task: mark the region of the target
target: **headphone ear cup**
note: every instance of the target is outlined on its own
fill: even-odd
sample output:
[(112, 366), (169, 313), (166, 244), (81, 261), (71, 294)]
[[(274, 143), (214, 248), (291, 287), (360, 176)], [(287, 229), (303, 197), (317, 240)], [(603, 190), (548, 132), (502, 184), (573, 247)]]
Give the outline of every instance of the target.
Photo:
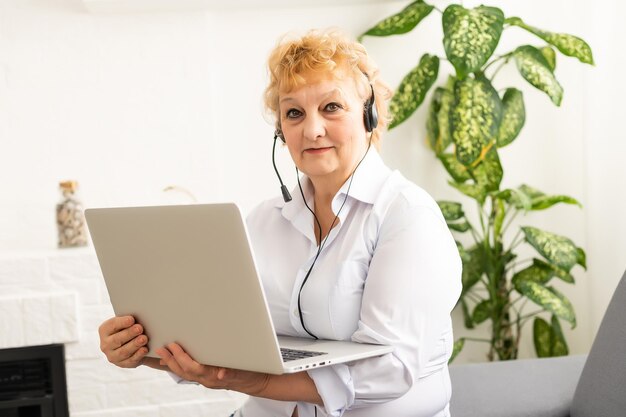
[(370, 84), (371, 90), (371, 96), (364, 105), (364, 124), (367, 132), (371, 132), (377, 127), (378, 121), (378, 115), (376, 107), (374, 91), (372, 86)]
[(372, 102), (370, 108), (370, 114), (369, 116), (370, 120), (371, 130), (373, 130), (377, 127), (378, 123), (378, 116), (376, 104), (374, 99), (372, 95)]

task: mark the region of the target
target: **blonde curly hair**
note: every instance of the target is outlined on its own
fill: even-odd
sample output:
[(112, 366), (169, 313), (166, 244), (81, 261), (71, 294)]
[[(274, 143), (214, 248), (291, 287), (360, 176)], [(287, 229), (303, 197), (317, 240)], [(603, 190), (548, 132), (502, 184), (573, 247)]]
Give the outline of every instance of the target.
[(390, 121), (388, 103), (392, 93), (386, 83), (379, 79), (379, 69), (369, 57), (363, 45), (353, 40), (339, 30), (333, 28), (324, 30), (311, 30), (302, 36), (290, 38), (288, 35), (280, 39), (270, 54), (268, 59), (269, 83), (265, 90), (264, 97), (265, 107), (275, 118), (276, 128), (280, 128), (279, 99), (280, 93), (287, 93), (311, 81), (311, 77), (329, 78), (329, 76), (335, 78), (345, 74), (354, 78), (357, 90), (364, 103), (371, 95), (371, 85), (375, 94), (378, 117), (378, 127), (373, 131), (372, 142), (379, 148), (381, 133)]

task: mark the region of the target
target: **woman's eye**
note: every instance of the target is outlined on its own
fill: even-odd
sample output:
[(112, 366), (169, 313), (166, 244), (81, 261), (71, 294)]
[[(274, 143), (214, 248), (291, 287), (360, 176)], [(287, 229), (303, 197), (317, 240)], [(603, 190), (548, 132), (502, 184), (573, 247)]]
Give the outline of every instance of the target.
[(299, 110), (295, 109), (289, 109), (288, 111), (287, 109), (286, 116), (288, 118), (296, 118), (300, 116), (301, 114), (301, 112)]
[(334, 112), (341, 109), (342, 107), (340, 104), (333, 102), (326, 105), (325, 108), (326, 111)]

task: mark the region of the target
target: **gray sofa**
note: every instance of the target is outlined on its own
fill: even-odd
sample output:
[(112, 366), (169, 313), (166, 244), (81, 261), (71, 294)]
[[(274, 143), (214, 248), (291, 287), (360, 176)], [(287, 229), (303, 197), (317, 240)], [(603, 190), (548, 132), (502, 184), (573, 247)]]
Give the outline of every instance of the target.
[(451, 417), (626, 417), (626, 273), (624, 273), (615, 291), (588, 355), (462, 365), (451, 365), (450, 370), (453, 393), (451, 403)]

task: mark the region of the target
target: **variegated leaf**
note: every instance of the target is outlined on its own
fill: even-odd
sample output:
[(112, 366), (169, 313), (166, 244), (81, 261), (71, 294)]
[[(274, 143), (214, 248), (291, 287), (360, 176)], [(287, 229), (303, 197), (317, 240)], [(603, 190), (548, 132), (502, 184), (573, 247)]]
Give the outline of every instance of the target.
[(503, 110), (502, 119), (497, 136), (497, 146), (500, 148), (510, 144), (517, 137), (523, 126), (525, 121), (525, 110), (522, 91), (514, 88), (508, 88), (505, 93), (502, 100)]
[(480, 157), (484, 147), (496, 136), (502, 115), (502, 104), (497, 93), (489, 81), (484, 78), (473, 79), (469, 77), (463, 80), (457, 80), (454, 86), (454, 103), (450, 113), (451, 121), (451, 135), (456, 148), (456, 155), (459, 162), (466, 166), (470, 166)]
[(472, 288), (480, 279), (483, 273), (483, 257), (484, 259), (482, 248), (478, 246), (474, 246), (466, 252), (469, 257), (469, 260), (463, 261), (462, 276), (462, 294), (464, 294)]
[(446, 151), (446, 150), (452, 142), (450, 122), (450, 114), (451, 106), (453, 105), (454, 97), (451, 86), (451, 89), (445, 89), (442, 93), (440, 110), (437, 115), (437, 119), (439, 128), (439, 135), (437, 140), (435, 149), (437, 154), (440, 154)]
[(498, 153), (496, 148), (493, 145), (485, 154), (480, 163), (475, 167), (469, 170), (476, 184), (488, 192), (498, 190), (503, 176), (503, 169), (500, 162)]
[(539, 190), (529, 186), (525, 184), (522, 184), (517, 188), (531, 199), (531, 201), (534, 199), (546, 195), (541, 191)]
[(586, 254), (584, 250), (582, 248), (578, 247), (576, 248), (577, 256), (577, 263), (583, 267), (585, 269), (587, 269), (586, 262)]
[(541, 284), (545, 284), (555, 275), (551, 268), (545, 265), (536, 265), (534, 264), (516, 273), (513, 277), (511, 283), (517, 288), (519, 281), (530, 281), (535, 282)]
[(494, 204), (495, 215), (494, 222), (494, 235), (499, 236), (501, 235), (503, 223), (506, 213), (505, 205), (503, 200), (498, 198), (493, 198)]
[(462, 221), (464, 222), (454, 223), (447, 223), (449, 229), (462, 233), (467, 232), (470, 228), (470, 224), (466, 221)]
[(464, 346), (465, 338), (461, 338), (454, 342), (453, 349), (451, 356), (448, 362), (449, 363), (451, 363), (462, 350)]
[(551, 355), (554, 357), (561, 356), (566, 356), (570, 353), (559, 321), (557, 317), (554, 314), (551, 319), (552, 335)]
[(459, 162), (454, 154), (439, 154), (438, 157), (444, 166), (446, 170), (457, 183), (463, 183), (471, 178), (468, 169), (464, 165)]
[(520, 74), (532, 85), (547, 94), (555, 105), (559, 106), (562, 100), (563, 90), (561, 86), (556, 79), (548, 63), (539, 50), (532, 46), (528, 45), (524, 45), (517, 48), (513, 54)]
[(527, 211), (531, 210), (532, 206), (532, 201), (530, 197), (520, 189), (510, 189), (508, 190), (504, 190), (509, 192), (507, 202), (513, 205), (518, 209), (522, 210)]
[(485, 201), (487, 194), (487, 190), (483, 186), (476, 184), (460, 184), (452, 181), (448, 181), (448, 184), (455, 188), (462, 193), (478, 201), (482, 205)]
[(516, 17), (506, 18), (506, 23), (518, 26), (534, 34), (545, 41), (556, 47), (562, 53), (567, 56), (577, 57), (581, 62), (594, 65), (594, 62), (591, 48), (584, 40), (578, 37), (568, 34), (548, 32), (525, 24), (520, 18)]
[(539, 50), (546, 60), (549, 66), (551, 71), (554, 72), (556, 68), (556, 53), (552, 47), (548, 46), (544, 46), (544, 47), (539, 48)]
[(535, 318), (533, 329), (533, 336), (536, 352), (538, 357), (551, 357), (564, 356), (568, 354), (568, 348), (558, 318), (553, 314), (549, 325), (546, 321), (539, 317)]
[(578, 262), (578, 253), (576, 245), (568, 238), (538, 229), (531, 227), (520, 227), (525, 235), (525, 240), (532, 246), (551, 263), (569, 272), (573, 266)]
[(552, 311), (557, 317), (562, 319), (570, 323), (572, 329), (576, 327), (577, 323), (574, 309), (569, 299), (555, 288), (553, 287), (546, 287), (553, 295), (559, 299), (563, 307), (563, 310)]
[(529, 197), (531, 204), (530, 210), (541, 210), (546, 209), (556, 204), (560, 203), (573, 204), (581, 206), (579, 202), (573, 198), (568, 196), (562, 195), (549, 196), (538, 190), (524, 184), (517, 188), (522, 193)]
[(421, 21), (423, 19), (430, 14), (434, 7), (431, 5), (425, 3), (421, 0), (419, 0), (410, 4), (398, 13), (382, 20), (359, 37), (359, 41), (365, 36), (387, 36), (407, 33), (414, 29)]
[(454, 221), (459, 219), (464, 216), (464, 212), (461, 204), (456, 202), (446, 201), (437, 201), (437, 205), (438, 204), (446, 221)]
[(571, 197), (563, 195), (556, 195), (552, 196), (543, 196), (532, 199), (532, 210), (543, 210), (549, 208), (556, 204), (561, 203), (576, 205), (581, 206), (581, 204), (575, 199)]
[(570, 283), (574, 283), (574, 277), (567, 271), (562, 269), (557, 266), (543, 261), (539, 259), (533, 258), (533, 265), (545, 269), (550, 270), (552, 275), (557, 277), (565, 282)]
[(533, 324), (533, 339), (536, 353), (537, 357), (542, 358), (546, 358), (551, 356), (552, 334), (553, 332), (551, 326), (543, 319), (539, 317), (536, 317)]
[(479, 324), (483, 322), (489, 318), (491, 314), (492, 309), (492, 305), (490, 300), (484, 300), (476, 305), (472, 314), (472, 320), (475, 324)]
[(465, 249), (459, 241), (455, 241), (459, 254), (460, 257), (463, 262), (468, 262), (470, 261), (470, 257)]
[(391, 129), (398, 125), (408, 118), (419, 106), (422, 102), (427, 92), (435, 81), (437, 77), (439, 66), (439, 58), (425, 53), (420, 60), (419, 64), (405, 76), (389, 104), (389, 109), (393, 119), (388, 128)]
[(427, 137), (430, 146), (438, 156), (447, 149), (451, 142), (449, 118), (450, 108), (452, 104), (453, 98), (452, 92), (442, 87), (437, 87), (432, 97), (427, 120)]
[(439, 124), (438, 117), (441, 107), (441, 102), (442, 96), (445, 90), (441, 87), (437, 87), (433, 93), (428, 111), (428, 115), (427, 119), (426, 128), (427, 140), (432, 150), (437, 154), (439, 153), (437, 150), (437, 144), (439, 137)]
[(478, 71), (487, 61), (495, 49), (502, 33), (504, 18), (503, 12), (498, 8), (482, 6), (472, 9), (466, 9), (460, 5), (452, 4), (445, 9), (442, 19), (444, 34), (444, 47), (447, 57), (455, 68), (459, 78), (464, 78), (467, 74)]
[(473, 329), (474, 327), (474, 323), (473, 323), (471, 314), (469, 313), (469, 309), (466, 302), (464, 298), (461, 299), (461, 300), (463, 316), (464, 318), (464, 323), (465, 327), (469, 329)]
[(572, 329), (576, 324), (576, 320), (574, 310), (571, 302), (556, 290), (550, 287), (545, 287), (537, 282), (525, 280), (517, 280), (515, 288), (517, 291), (528, 298), (532, 301), (546, 310), (567, 321), (572, 325)]

